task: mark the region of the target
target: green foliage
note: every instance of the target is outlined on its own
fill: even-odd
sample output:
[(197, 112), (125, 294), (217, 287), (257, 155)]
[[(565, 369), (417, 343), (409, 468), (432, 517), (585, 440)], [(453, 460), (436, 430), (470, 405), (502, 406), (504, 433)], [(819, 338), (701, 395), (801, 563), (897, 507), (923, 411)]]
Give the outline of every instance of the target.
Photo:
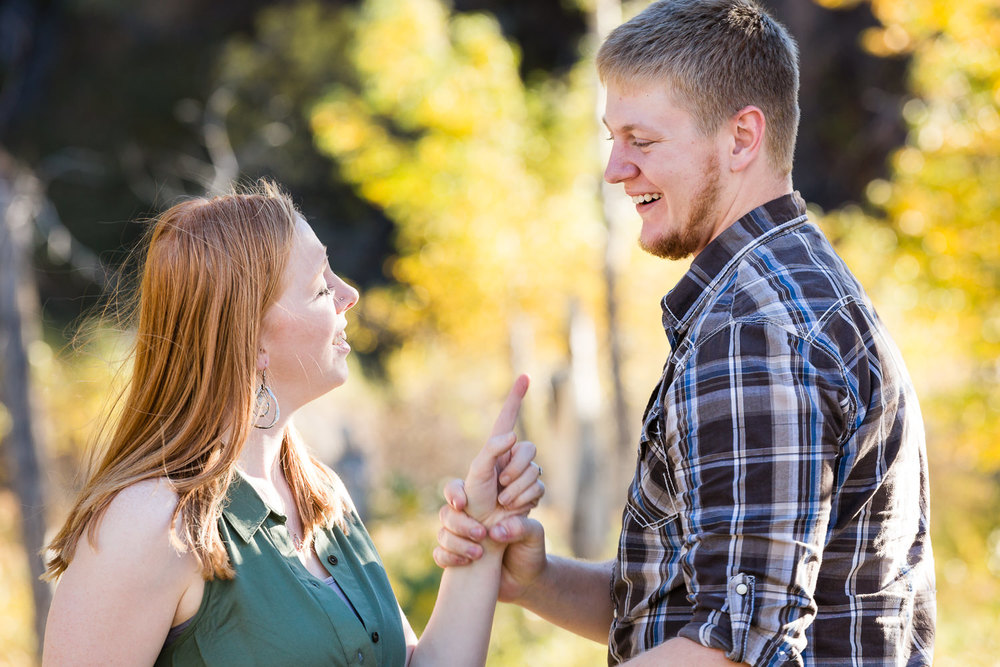
[[(108, 360), (121, 357), (120, 338), (106, 331), (94, 336), (92, 343), (74, 350), (67, 348), (61, 351), (42, 340), (33, 341), (27, 350), (38, 414), (55, 417), (36, 421), (35, 428), (41, 442), (50, 445), (43, 450), (42, 460), (48, 462), (43, 472), (49, 504), (47, 514), (51, 521), (60, 520), (80, 483), (83, 468), (82, 451), (91, 442), (104, 410), (115, 371)], [(20, 508), (16, 496), (8, 489), (0, 489), (0, 665), (29, 666), (36, 663), (33, 622), (33, 604), (28, 563), (21, 543)], [(5, 433), (8, 416), (0, 403), (0, 438)]]
[(1000, 245), (1000, 16), (993, 0), (947, 3), (936, 0), (872, 0), (872, 6), (884, 26), (862, 35), (864, 45), (880, 55), (911, 53), (910, 98), (901, 110), (909, 129), (907, 141), (891, 158), (891, 179), (871, 182), (866, 194), (879, 215), (872, 217), (852, 208), (826, 215), (825, 224), (850, 264), (870, 291), (901, 345), (920, 393), (927, 431), (932, 483), (932, 529), (938, 568), (939, 634), (936, 665), (993, 665), (1000, 646), (994, 629), (1000, 621), (1000, 574), (997, 472), (1000, 468)]
[(311, 124), (320, 148), (338, 160), (343, 174), (368, 199), (384, 209), (396, 223), (395, 255), (386, 268), (398, 287), (369, 292), (361, 307), (378, 328), (405, 336), (411, 346), (443, 345), (462, 357), (475, 360), (483, 350), (503, 350), (510, 334), (505, 324), (526, 313), (542, 341), (561, 332), (568, 298), (591, 300), (599, 291), (599, 250), (602, 231), (592, 194), (584, 194), (570, 166), (594, 164), (586, 94), (569, 81), (534, 90), (525, 88), (518, 75), (516, 50), (503, 39), (496, 21), (484, 15), (449, 15), (439, 0), (409, 0), (404, 3), (374, 0), (363, 4), (348, 51), (357, 82), (336, 82), (313, 111)]
[(910, 130), (906, 145), (892, 157), (892, 182), (875, 182), (869, 189), (869, 199), (884, 211), (885, 220), (896, 233), (896, 248), (886, 278), (896, 283), (907, 306), (908, 315), (938, 334), (948, 381), (931, 386), (932, 422), (943, 427), (942, 436), (959, 445), (956, 454), (977, 459), (986, 469), (1000, 469), (1000, 389), (996, 359), (1000, 358), (1000, 112), (1000, 21), (994, 1), (982, 0), (954, 3), (877, 0), (872, 4), (887, 28), (867, 40), (871, 45), (912, 49), (911, 89), (914, 95), (902, 109)]
[[(346, 60), (345, 46), (350, 36), (346, 10), (334, 11), (316, 2), (303, 2), (296, 5), (264, 8), (259, 14), (253, 38), (240, 36), (227, 41), (216, 67), (217, 86), (233, 96), (226, 120), (231, 140), (239, 153), (243, 169), (259, 170), (265, 160), (269, 171), (280, 174), (282, 183), (292, 185), (309, 182), (317, 177), (313, 170), (328, 170), (329, 165), (312, 158), (311, 137), (302, 109), (310, 106), (330, 81), (349, 77), (351, 73)], [(319, 180), (327, 182), (326, 174), (320, 174)]]
[(12, 492), (0, 489), (0, 622), (0, 664), (16, 667), (29, 667), (35, 663), (34, 650), (35, 646), (34, 631), (32, 624), (33, 605), (29, 581), (30, 573), (24, 552), (20, 545), (20, 522), (17, 499)]

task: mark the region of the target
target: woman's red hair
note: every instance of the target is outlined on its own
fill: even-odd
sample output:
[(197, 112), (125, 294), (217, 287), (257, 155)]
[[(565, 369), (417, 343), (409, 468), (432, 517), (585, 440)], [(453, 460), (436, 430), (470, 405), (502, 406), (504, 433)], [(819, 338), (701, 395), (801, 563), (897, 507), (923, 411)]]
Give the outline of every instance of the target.
[[(231, 578), (234, 574), (217, 526), (221, 510), (241, 450), (255, 419), (256, 361), (263, 313), (281, 295), (281, 280), (291, 249), (297, 212), (289, 197), (266, 181), (257, 190), (179, 203), (157, 217), (148, 234), (138, 298), (137, 321), (130, 379), (113, 411), (116, 416), (107, 429), (111, 434), (97, 465), (77, 499), (63, 527), (51, 543), (46, 577), (57, 578), (67, 567), (84, 532), (93, 543), (100, 517), (118, 492), (146, 479), (165, 478), (178, 496), (172, 536), (175, 545), (196, 555), (205, 578)], [(318, 526), (337, 524), (345, 528), (344, 513), (349, 501), (337, 476), (306, 452), (290, 429), (284, 434), (281, 461), (308, 537)]]

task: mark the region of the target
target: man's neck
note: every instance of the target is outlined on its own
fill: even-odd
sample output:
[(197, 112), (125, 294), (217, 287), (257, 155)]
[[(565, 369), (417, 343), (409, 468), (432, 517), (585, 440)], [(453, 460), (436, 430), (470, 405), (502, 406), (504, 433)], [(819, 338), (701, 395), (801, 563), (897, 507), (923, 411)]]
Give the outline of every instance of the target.
[[(719, 216), (724, 222), (715, 228), (713, 234), (707, 241), (706, 246), (738, 220), (755, 209), (767, 203), (794, 191), (790, 174), (783, 177), (743, 179), (737, 182)], [(695, 255), (701, 252), (702, 246)]]

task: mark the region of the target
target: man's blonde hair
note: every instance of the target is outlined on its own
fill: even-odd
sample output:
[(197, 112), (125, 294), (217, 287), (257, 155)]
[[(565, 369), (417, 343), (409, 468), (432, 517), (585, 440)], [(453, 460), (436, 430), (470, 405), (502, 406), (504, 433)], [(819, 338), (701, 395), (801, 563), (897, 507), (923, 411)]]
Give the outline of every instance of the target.
[(754, 0), (663, 0), (652, 4), (637, 16), (613, 30), (597, 53), (597, 67), (602, 82), (624, 86), (663, 83), (679, 96), (678, 102), (697, 119), (701, 131), (708, 137), (738, 111), (749, 105), (759, 107), (766, 120), (764, 148), (771, 165), (783, 175), (791, 172), (799, 117), (798, 98), (799, 79), (797, 46), (783, 26), (776, 22)]

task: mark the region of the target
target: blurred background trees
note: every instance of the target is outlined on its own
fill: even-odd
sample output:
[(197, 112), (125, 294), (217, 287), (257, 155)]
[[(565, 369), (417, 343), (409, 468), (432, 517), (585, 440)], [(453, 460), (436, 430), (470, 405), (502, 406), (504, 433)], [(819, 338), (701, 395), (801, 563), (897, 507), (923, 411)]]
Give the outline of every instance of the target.
[[(523, 415), (523, 432), (538, 443), (550, 493), (539, 511), (556, 551), (611, 556), (634, 446), (615, 423), (616, 398), (633, 430), (668, 350), (660, 325), (659, 300), (686, 267), (646, 257), (634, 246), (635, 216), (624, 195), (600, 198), (601, 155), (593, 61), (597, 0), (473, 0), (243, 1), (7, 0), (0, 5), (0, 193), (16, 193), (14, 173), (36, 185), (30, 214), (25, 257), (38, 290), (23, 347), (31, 376), (48, 526), (58, 523), (79, 478), (85, 444), (110, 384), (124, 331), (104, 329), (76, 345), (70, 339), (152, 214), (181, 197), (268, 175), (286, 185), (329, 249), (334, 270), (358, 284), (363, 296), (350, 328), (354, 377), (300, 419), (312, 445), (353, 484), (405, 610), (419, 629), (432, 607), (438, 575), (431, 560), (441, 479), (462, 474), (515, 370), (535, 377)], [(996, 664), (1000, 615), (1000, 474), (998, 359), (1000, 343), (1000, 18), (994, 0), (815, 0), (765, 1), (801, 44), (803, 116), (794, 179), (818, 219), (865, 284), (901, 345), (921, 395), (930, 448), (940, 601), (938, 665)], [(36, 644), (20, 480), (12, 451), (20, 409), (11, 398), (13, 365), (3, 362), (0, 422), (5, 452), (0, 478), (0, 664), (34, 665)], [(490, 664), (601, 664), (604, 649), (551, 628), (516, 608), (498, 614)], [(624, 216), (625, 244), (606, 220)], [(626, 17), (646, 6), (642, 0), (623, 4)], [(9, 334), (0, 343), (6, 361), (14, 343)], [(612, 341), (620, 346), (620, 365), (611, 366)]]

